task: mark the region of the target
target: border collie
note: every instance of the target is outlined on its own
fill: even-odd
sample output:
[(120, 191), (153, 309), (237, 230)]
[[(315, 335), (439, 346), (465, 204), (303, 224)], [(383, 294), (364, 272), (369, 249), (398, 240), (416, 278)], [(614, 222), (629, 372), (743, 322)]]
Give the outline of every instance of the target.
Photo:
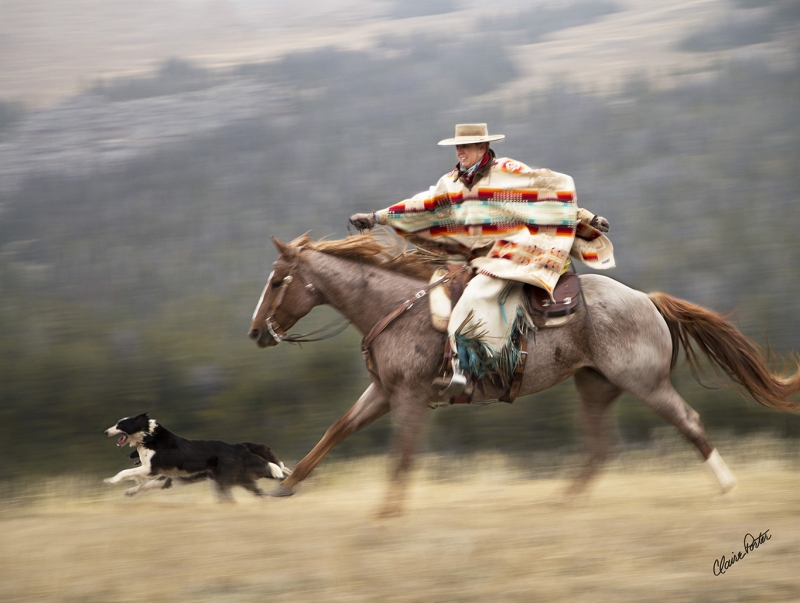
[(233, 501), (230, 491), (233, 486), (240, 486), (259, 496), (265, 495), (256, 483), (259, 478), (282, 479), (291, 473), (267, 446), (250, 443), (232, 444), (210, 440), (189, 440), (171, 432), (144, 413), (134, 417), (123, 418), (104, 432), (107, 437), (118, 436), (117, 446), (121, 447), (127, 444), (137, 450), (129, 455), (134, 461), (134, 468), (121, 471), (116, 475), (103, 481), (109, 484), (115, 484), (125, 480), (136, 481), (137, 485), (124, 491), (125, 496), (132, 496), (141, 491), (170, 488), (174, 481), (185, 484), (208, 480), (213, 481), (218, 498), (223, 501)]

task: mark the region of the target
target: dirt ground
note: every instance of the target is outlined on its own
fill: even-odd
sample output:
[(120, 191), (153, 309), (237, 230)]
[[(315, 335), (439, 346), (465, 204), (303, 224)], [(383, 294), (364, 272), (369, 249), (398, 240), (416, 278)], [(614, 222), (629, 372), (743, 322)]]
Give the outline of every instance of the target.
[[(656, 455), (643, 460), (619, 460), (598, 480), (587, 497), (567, 504), (560, 502), (569, 468), (540, 480), (524, 461), (496, 455), (446, 461), (428, 457), (415, 477), (406, 515), (396, 519), (377, 521), (373, 517), (385, 485), (384, 459), (325, 464), (292, 499), (258, 499), (241, 490), (234, 505), (217, 504), (204, 484), (124, 499), (121, 486), (103, 486), (95, 476), (70, 478), (7, 493), (0, 506), (0, 595), (1, 601), (74, 602), (403, 602), (532, 601), (565, 602), (643, 601), (662, 602), (800, 601), (800, 522), (797, 484), (800, 468), (794, 460), (735, 455), (727, 458), (741, 485), (731, 494), (719, 498), (711, 474), (688, 451), (666, 464)], [(745, 553), (724, 575), (714, 575), (714, 561)], [(759, 547), (745, 551), (746, 534), (765, 534)]]

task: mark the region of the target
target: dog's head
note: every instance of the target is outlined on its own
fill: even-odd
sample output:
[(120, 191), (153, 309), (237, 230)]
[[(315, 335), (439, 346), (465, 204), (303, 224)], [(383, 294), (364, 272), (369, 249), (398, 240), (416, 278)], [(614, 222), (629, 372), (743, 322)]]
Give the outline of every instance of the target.
[(109, 437), (118, 436), (117, 446), (121, 447), (127, 443), (130, 446), (135, 446), (143, 441), (144, 436), (152, 432), (156, 421), (149, 419), (147, 412), (133, 417), (127, 417), (120, 420), (113, 426), (104, 431), (105, 435)]

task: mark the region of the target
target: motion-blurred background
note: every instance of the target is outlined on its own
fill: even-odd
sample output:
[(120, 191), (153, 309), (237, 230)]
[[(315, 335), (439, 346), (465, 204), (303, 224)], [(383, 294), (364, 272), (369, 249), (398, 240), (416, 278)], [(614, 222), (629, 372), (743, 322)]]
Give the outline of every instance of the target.
[[(349, 214), (381, 208), (427, 188), (456, 163), (452, 151), (435, 146), (459, 122), (488, 122), (491, 132), (506, 134), (496, 152), (574, 176), (582, 206), (609, 218), (618, 266), (609, 275), (644, 292), (657, 289), (728, 313), (744, 333), (784, 357), (800, 346), (800, 211), (800, 4), (794, 0), (602, 0), (494, 2), (471, 0), (348, 0), (289, 3), (272, 0), (3, 0), (0, 4), (0, 477), (120, 469), (122, 457), (101, 434), (119, 418), (145, 411), (185, 437), (267, 442), (283, 459), (298, 460), (368, 384), (354, 329), (330, 341), (260, 351), (246, 338), (250, 317), (276, 254), (268, 235), (286, 240), (310, 230), (315, 237), (344, 237)], [(433, 415), (426, 449), (447, 452), (568, 448), (580, 445), (570, 383), (512, 405), (438, 410)], [(800, 419), (762, 409), (729, 390), (703, 389), (682, 369), (675, 373), (676, 384), (713, 433), (734, 437), (757, 432), (780, 438), (800, 436)], [(645, 447), (662, 422), (633, 399), (624, 398), (617, 406), (620, 443)], [(340, 457), (385, 452), (390, 424), (386, 418), (333, 451)], [(326, 322), (331, 314), (322, 308), (298, 327)]]

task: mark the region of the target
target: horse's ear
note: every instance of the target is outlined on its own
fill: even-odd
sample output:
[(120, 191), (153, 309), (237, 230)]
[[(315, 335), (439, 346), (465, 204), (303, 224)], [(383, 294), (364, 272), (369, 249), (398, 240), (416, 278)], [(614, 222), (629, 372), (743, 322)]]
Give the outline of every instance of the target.
[(275, 237), (270, 234), (270, 238), (278, 251), (281, 255), (285, 255), (289, 249), (288, 245), (284, 244)]

